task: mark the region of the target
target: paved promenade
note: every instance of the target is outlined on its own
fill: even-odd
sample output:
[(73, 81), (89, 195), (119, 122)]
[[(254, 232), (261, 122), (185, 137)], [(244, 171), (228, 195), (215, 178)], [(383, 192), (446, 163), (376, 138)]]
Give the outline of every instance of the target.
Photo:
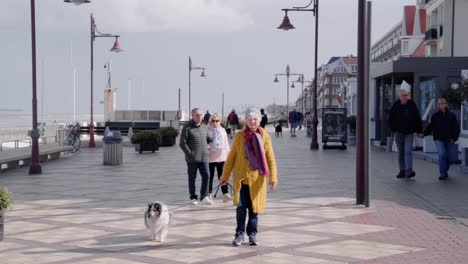
[(268, 193), (267, 213), (259, 217), (259, 246), (231, 247), (235, 226), (235, 208), (218, 198), (213, 206), (187, 206), (174, 211), (174, 218), (166, 244), (149, 241), (149, 235), (144, 228), (143, 213), (148, 202), (161, 199), (174, 208), (188, 201), (186, 167), (182, 152), (178, 147), (164, 148), (153, 154), (138, 154), (131, 148), (124, 148), (124, 165), (115, 167), (103, 167), (102, 162), (102, 149), (82, 149), (81, 153), (44, 164), (41, 176), (27, 176), (27, 168), (0, 173), (0, 185), (7, 185), (15, 196), (15, 207), (6, 214), (6, 240), (0, 243), (0, 263), (71, 263), (75, 264), (104, 263), (128, 264), (151, 263), (181, 264), (186, 263), (256, 263), (468, 263), (468, 176), (452, 172), (450, 181), (438, 182), (437, 165), (421, 160), (414, 160), (417, 176), (412, 180), (399, 180), (395, 178), (397, 165), (396, 154), (372, 150), (372, 199), (370, 209), (354, 205), (355, 175), (355, 149), (311, 151), (304, 131), (299, 131), (297, 138), (290, 138), (285, 131), (283, 138), (273, 140), (279, 168), (279, 186), (277, 191)]

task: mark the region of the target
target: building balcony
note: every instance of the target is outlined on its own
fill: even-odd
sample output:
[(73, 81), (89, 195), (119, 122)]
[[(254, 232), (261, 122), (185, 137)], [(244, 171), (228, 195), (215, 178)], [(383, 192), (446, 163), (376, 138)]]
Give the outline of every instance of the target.
[(427, 41), (431, 41), (436, 40), (438, 39), (437, 28), (435, 27), (433, 27), (431, 28), (425, 32), (425, 40)]

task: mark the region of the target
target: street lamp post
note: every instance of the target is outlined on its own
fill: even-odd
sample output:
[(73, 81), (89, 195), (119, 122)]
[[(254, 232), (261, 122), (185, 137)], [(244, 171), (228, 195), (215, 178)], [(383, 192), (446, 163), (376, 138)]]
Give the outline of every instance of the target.
[(40, 163), (39, 154), (39, 145), (38, 141), (39, 137), (39, 132), (37, 128), (37, 90), (36, 67), (36, 43), (35, 20), (35, 0), (31, 0), (30, 4), (31, 6), (31, 29), (32, 51), (32, 112), (32, 130), (31, 134), (32, 142), (31, 162), (29, 170), (29, 174), (42, 174), (42, 167)]
[[(315, 51), (314, 74), (314, 82), (312, 95), (313, 113), (313, 121), (312, 140), (310, 148), (316, 151), (319, 147), (317, 137), (317, 127), (318, 123), (317, 110), (317, 81), (318, 51), (318, 30), (319, 0), (311, 0), (307, 6), (301, 7), (295, 7), (288, 9), (281, 9), (286, 13), (281, 24), (277, 29), (289, 30), (295, 28), (291, 23), (287, 15), (288, 11), (306, 11), (313, 12), (315, 17)], [(313, 3), (313, 8), (308, 8), (312, 5)]]
[(295, 82), (297, 83), (301, 83), (301, 99), (302, 97), (301, 104), (301, 109), (303, 113), (305, 112), (304, 97), (305, 99), (304, 90), (304, 83), (311, 83), (314, 81), (306, 81), (304, 78), (304, 74), (301, 74), (296, 81), (293, 81), (291, 88), (295, 88), (294, 83)]
[(291, 74), (289, 63), (286, 68), (286, 72), (284, 73), (279, 73), (275, 74), (275, 77), (274, 82), (277, 83), (279, 82), (278, 77), (279, 76), (286, 76), (287, 82), (287, 96), (286, 113), (288, 122), (289, 124), (289, 87), (290, 89), (289, 81), (289, 77), (292, 76), (299, 76), (302, 74), (292, 73)]
[(202, 70), (201, 77), (206, 77), (205, 70), (206, 69), (205, 67), (201, 67), (193, 66), (192, 63), (190, 55), (189, 58), (189, 92), (189, 113), (192, 110), (191, 105), (191, 71), (194, 70)]
[[(124, 51), (121, 49), (118, 41), (119, 35), (107, 34), (102, 33), (97, 30), (97, 27), (92, 13), (90, 19), (90, 23), (91, 29), (90, 27), (91, 35), (90, 33), (91, 53), (91, 62), (90, 73), (91, 95), (90, 102), (91, 100), (90, 115), (90, 135), (89, 148), (95, 148), (94, 131), (94, 122), (93, 117), (94, 119), (93, 110), (93, 82), (94, 60), (94, 43), (95, 39), (99, 37), (106, 38), (110, 37), (115, 38), (114, 46), (109, 50), (118, 53)], [(72, 2), (80, 0), (69, 0)]]

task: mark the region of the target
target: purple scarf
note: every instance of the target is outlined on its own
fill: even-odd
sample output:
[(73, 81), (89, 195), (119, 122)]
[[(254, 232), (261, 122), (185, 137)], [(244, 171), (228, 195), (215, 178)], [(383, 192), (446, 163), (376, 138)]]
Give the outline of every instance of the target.
[(263, 143), (263, 139), (262, 139), (260, 130), (258, 128), (254, 133), (247, 127), (245, 131), (245, 136), (244, 134), (245, 142), (245, 149), (249, 162), (251, 166), (254, 170), (259, 170), (260, 175), (265, 175), (265, 176), (269, 175), (269, 172), (266, 160), (264, 147)]

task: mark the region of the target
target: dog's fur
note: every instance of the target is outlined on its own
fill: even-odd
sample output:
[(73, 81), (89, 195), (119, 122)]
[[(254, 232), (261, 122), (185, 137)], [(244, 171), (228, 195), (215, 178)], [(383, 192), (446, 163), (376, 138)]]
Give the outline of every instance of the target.
[(282, 138), (282, 125), (283, 124), (279, 123), (275, 125), (275, 137), (279, 137), (281, 136)]
[(148, 230), (151, 234), (150, 239), (154, 241), (160, 241), (162, 244), (166, 238), (168, 233), (171, 215), (169, 211), (167, 206), (163, 203), (158, 201), (156, 201), (149, 204), (145, 212), (144, 217), (145, 225)]

